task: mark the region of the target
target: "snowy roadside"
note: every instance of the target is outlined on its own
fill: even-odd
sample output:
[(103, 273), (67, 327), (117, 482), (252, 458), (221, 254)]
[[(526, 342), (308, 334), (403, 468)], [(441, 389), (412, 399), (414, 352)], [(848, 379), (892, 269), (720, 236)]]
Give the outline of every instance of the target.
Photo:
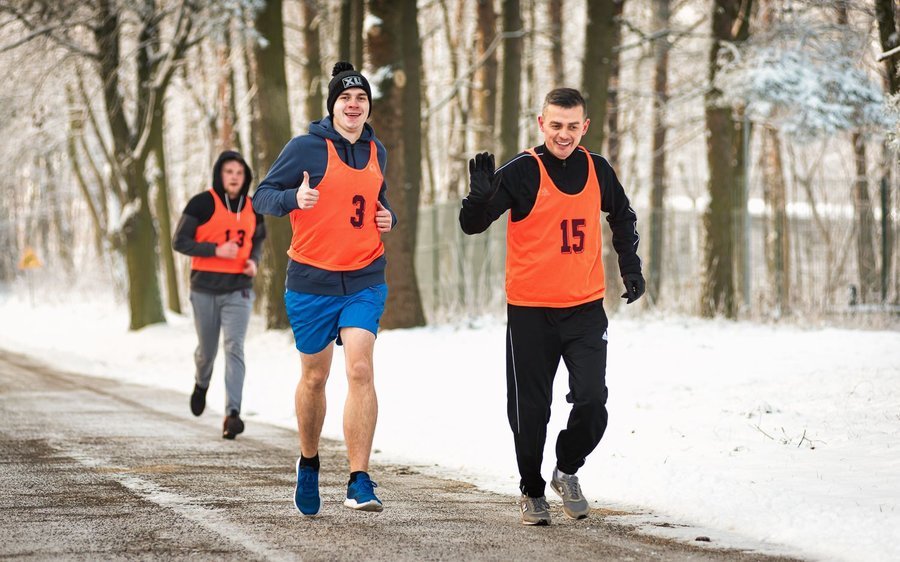
[[(622, 313), (611, 319), (608, 373), (610, 424), (606, 437), (579, 474), (586, 494), (596, 506), (646, 509), (696, 526), (689, 528), (654, 527), (651, 516), (644, 521), (652, 529), (689, 540), (698, 534), (710, 534), (720, 546), (770, 545), (765, 551), (827, 559), (900, 560), (900, 333), (834, 329), (809, 329), (681, 318), (628, 318)], [(516, 494), (515, 462), (505, 414), (504, 327), (501, 320), (484, 320), (473, 324), (382, 332), (376, 348), (376, 374), (381, 414), (375, 440), (378, 461), (410, 463), (436, 474), (451, 474), (493, 491)], [(98, 298), (33, 305), (10, 295), (0, 297), (0, 347), (34, 356), (60, 369), (173, 389), (188, 395), (192, 382), (193, 325), (189, 317), (170, 316), (168, 324), (128, 333), (126, 311), (110, 301)], [(248, 339), (244, 414), (251, 432), (254, 419), (293, 428), (293, 391), (299, 368), (290, 332), (265, 332), (255, 317)], [(328, 389), (330, 406), (324, 435), (340, 439), (344, 385), (342, 356), (338, 352)], [(554, 436), (565, 423), (565, 371), (558, 375), (544, 470), (552, 469)], [(211, 410), (219, 414), (224, 400), (220, 358), (210, 393)]]

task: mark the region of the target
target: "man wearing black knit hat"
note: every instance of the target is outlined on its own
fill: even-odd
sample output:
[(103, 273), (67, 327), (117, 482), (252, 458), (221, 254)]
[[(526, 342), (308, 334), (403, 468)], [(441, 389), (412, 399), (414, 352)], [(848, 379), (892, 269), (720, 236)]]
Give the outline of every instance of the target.
[(307, 134), (293, 138), (285, 147), (254, 195), (254, 206), (260, 213), (278, 216), (290, 215), (293, 235), (290, 243), (285, 302), (301, 361), (301, 377), (294, 394), (301, 453), (296, 465), (295, 507), (304, 515), (316, 515), (322, 509), (318, 486), (319, 460), (318, 451), (326, 404), (325, 385), (329, 375), (335, 342), (344, 347), (348, 386), (343, 425), (351, 473), (344, 505), (356, 510), (380, 512), (384, 507), (373, 491), (376, 486), (367, 473), (377, 415), (373, 362), (374, 342), (387, 295), (384, 248), (380, 238), (397, 223), (386, 197), (384, 175), (387, 153), (366, 121), (371, 111), (371, 90), (368, 80), (345, 61), (334, 65), (327, 98), (328, 117), (311, 123)]
[(368, 80), (359, 72), (353, 69), (352, 65), (348, 63), (337, 63), (333, 70), (338, 72), (332, 78), (329, 84), (328, 91), (328, 95), (326, 105), (329, 116), (333, 118), (334, 114), (333, 109), (339, 95), (345, 91), (352, 88), (359, 88), (364, 91), (369, 102), (369, 111), (366, 116), (366, 119), (371, 112), (371, 90)]

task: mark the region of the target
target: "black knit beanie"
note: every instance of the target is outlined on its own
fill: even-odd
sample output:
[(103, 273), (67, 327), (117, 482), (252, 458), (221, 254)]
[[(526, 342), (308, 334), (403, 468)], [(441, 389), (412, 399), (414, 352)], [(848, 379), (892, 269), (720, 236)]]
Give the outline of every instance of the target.
[(343, 91), (355, 87), (363, 89), (369, 98), (369, 113), (371, 113), (372, 96), (370, 86), (368, 81), (360, 72), (356, 71), (351, 63), (342, 61), (335, 64), (332, 71), (332, 78), (328, 86), (327, 108), (329, 116), (333, 117), (333, 110), (336, 100)]

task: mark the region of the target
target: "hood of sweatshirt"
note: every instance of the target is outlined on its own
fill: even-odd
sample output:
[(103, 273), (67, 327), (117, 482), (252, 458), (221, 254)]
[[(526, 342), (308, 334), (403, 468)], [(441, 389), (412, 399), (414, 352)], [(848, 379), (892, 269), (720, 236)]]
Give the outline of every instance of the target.
[(245, 172), (244, 181), (239, 194), (235, 199), (242, 197), (245, 199), (248, 197), (249, 189), (252, 182), (252, 171), (240, 153), (233, 151), (223, 151), (219, 156), (213, 168), (213, 178), (212, 185), (215, 192), (223, 202), (227, 204), (225, 200), (226, 195), (221, 175), (222, 168), (227, 161), (236, 161), (242, 164)]

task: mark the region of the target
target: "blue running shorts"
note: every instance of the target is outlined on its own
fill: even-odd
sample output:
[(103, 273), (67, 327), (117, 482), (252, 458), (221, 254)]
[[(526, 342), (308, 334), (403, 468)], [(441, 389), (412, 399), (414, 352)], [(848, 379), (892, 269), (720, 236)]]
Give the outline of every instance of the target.
[(286, 312), (292, 328), (297, 349), (304, 354), (313, 354), (322, 351), (333, 341), (337, 340), (337, 345), (342, 345), (340, 337), (340, 329), (348, 327), (362, 328), (377, 335), (380, 319), (383, 313), (388, 292), (387, 284), (378, 284), (349, 295), (335, 296), (308, 294), (287, 290), (285, 294)]

